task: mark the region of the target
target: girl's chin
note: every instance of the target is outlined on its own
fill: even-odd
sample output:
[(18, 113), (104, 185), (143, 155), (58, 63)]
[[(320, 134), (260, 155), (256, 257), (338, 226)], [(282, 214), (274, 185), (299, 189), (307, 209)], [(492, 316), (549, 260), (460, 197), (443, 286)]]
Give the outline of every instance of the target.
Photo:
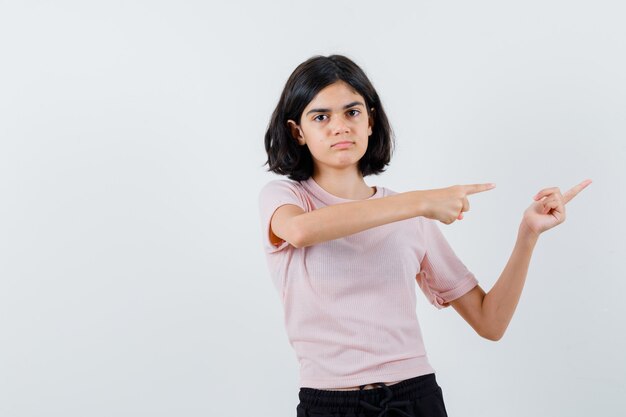
[(347, 168), (352, 166), (356, 166), (365, 153), (357, 155), (354, 153), (343, 152), (345, 153), (336, 153), (328, 158), (320, 161), (318, 158), (314, 158), (317, 164), (339, 169), (340, 168)]

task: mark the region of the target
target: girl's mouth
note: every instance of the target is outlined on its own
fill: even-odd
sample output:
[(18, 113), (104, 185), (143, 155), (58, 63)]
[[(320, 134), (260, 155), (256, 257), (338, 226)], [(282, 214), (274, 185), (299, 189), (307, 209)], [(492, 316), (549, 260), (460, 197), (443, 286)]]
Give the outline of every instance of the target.
[(341, 141), (343, 142), (339, 142), (331, 146), (331, 147), (336, 148), (346, 148), (354, 144), (350, 141)]

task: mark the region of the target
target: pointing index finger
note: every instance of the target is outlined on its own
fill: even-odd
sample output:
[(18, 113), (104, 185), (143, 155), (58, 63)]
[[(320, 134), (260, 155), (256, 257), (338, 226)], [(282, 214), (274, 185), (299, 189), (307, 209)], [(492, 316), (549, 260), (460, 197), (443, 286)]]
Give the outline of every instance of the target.
[(564, 203), (567, 203), (575, 197), (576, 195), (590, 184), (592, 183), (592, 179), (587, 179), (577, 185), (573, 187), (565, 193), (563, 195)]
[(475, 184), (465, 185), (464, 187), (467, 195), (473, 194), (490, 190), (496, 187), (495, 183), (486, 183), (484, 184)]

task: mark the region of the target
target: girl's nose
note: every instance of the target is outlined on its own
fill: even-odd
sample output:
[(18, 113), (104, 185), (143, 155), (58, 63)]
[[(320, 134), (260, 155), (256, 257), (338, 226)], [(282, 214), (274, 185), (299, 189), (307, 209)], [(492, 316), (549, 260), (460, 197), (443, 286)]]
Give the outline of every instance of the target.
[(332, 132), (335, 135), (341, 134), (350, 132), (347, 124), (344, 120), (340, 119), (336, 119), (333, 125), (331, 126)]

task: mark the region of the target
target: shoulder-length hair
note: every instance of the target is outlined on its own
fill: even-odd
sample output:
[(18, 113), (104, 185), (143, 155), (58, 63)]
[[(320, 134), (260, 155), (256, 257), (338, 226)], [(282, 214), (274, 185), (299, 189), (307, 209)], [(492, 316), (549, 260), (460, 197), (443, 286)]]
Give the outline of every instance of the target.
[(344, 81), (364, 98), (369, 118), (373, 117), (373, 127), (365, 154), (357, 163), (362, 176), (382, 173), (390, 161), (394, 146), (394, 135), (378, 95), (376, 91), (362, 69), (347, 57), (340, 55), (329, 56), (314, 56), (299, 65), (293, 72), (287, 81), (270, 121), (265, 137), (265, 147), (268, 158), (264, 165), (268, 165), (268, 171), (287, 176), (293, 180), (300, 181), (308, 179), (313, 173), (313, 163), (312, 156), (307, 146), (299, 145), (293, 136), (287, 121), (293, 120), (300, 124), (302, 114), (305, 108), (322, 89), (338, 81)]

